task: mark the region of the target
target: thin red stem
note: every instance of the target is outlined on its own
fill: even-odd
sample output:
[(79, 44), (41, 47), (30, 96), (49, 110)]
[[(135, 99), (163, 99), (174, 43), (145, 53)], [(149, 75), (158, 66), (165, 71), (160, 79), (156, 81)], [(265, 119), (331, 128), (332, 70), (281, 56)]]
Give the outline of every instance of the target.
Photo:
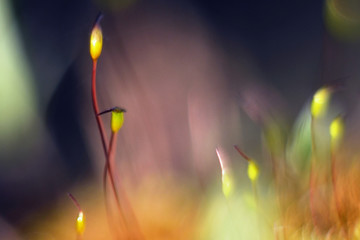
[[(116, 202), (118, 208), (125, 225), (126, 229), (129, 227), (123, 210), (121, 206), (119, 197), (118, 193), (116, 189), (114, 177), (112, 171), (113, 160), (114, 158), (116, 146), (116, 139), (117, 133), (112, 131), (110, 142), (109, 149), (107, 149), (108, 143), (107, 137), (101, 117), (99, 115), (100, 111), (99, 110), (96, 91), (96, 78), (97, 60), (93, 60), (92, 77), (92, 103), (95, 116), (100, 134), (104, 153), (106, 158), (105, 169), (104, 167), (103, 184), (105, 197), (105, 201), (107, 197), (106, 191), (107, 173), (110, 180), (112, 192), (113, 192)], [(131, 209), (128, 210), (132, 211)]]
[(112, 189), (116, 201), (117, 207), (118, 208), (126, 228), (129, 232), (131, 234), (134, 232), (130, 231), (130, 226), (136, 229), (135, 230), (135, 234), (137, 235), (137, 239), (143, 239), (143, 237), (139, 229), (138, 223), (136, 219), (135, 215), (132, 209), (131, 205), (128, 200), (125, 193), (122, 189), (122, 188), (118, 186), (121, 194), (124, 201), (124, 206), (126, 206), (127, 211), (130, 215), (131, 223), (131, 225), (129, 224), (129, 220), (126, 216), (125, 212), (121, 203), (120, 202), (119, 194), (115, 185), (114, 175), (113, 170), (115, 165), (114, 158), (116, 151), (117, 132), (112, 132), (110, 140), (110, 146), (109, 144), (107, 163), (104, 170), (105, 178), (106, 180), (106, 172), (107, 172), (110, 179)]
[(236, 145), (234, 145), (234, 147), (238, 152), (245, 160), (250, 161), (251, 160), (240, 148)]
[(68, 193), (68, 195), (73, 202), (76, 206), (78, 209), (80, 213), (82, 210), (80, 205), (74, 196), (70, 193)]
[(125, 224), (127, 224), (126, 218), (124, 214), (124, 212), (121, 206), (120, 201), (117, 190), (115, 186), (115, 182), (113, 172), (112, 173), (114, 166), (114, 157), (115, 153), (117, 136), (117, 132), (112, 132), (111, 135), (109, 148), (108, 155), (108, 159), (107, 164), (106, 162), (109, 178), (111, 183), (111, 187), (115, 197), (117, 205), (122, 216), (124, 220)]
[(105, 130), (104, 131), (104, 126), (101, 118), (99, 115), (100, 111), (99, 110), (97, 98), (96, 89), (96, 74), (97, 60), (93, 60), (92, 77), (92, 87), (91, 91), (92, 93), (92, 103), (95, 116), (100, 134), (103, 148), (103, 150), (106, 158), (107, 156), (107, 142), (108, 142)]
[[(108, 156), (108, 151), (107, 147), (108, 143), (107, 136), (105, 131), (103, 122), (100, 116), (99, 115), (100, 111), (99, 110), (97, 98), (96, 83), (97, 60), (93, 60), (92, 75), (92, 86), (91, 84), (92, 104), (94, 113), (98, 127), (100, 135), (104, 153), (106, 159), (105, 168), (105, 169), (109, 168), (109, 174), (111, 182), (112, 188), (112, 190), (116, 198), (117, 203), (119, 202), (117, 194), (115, 190), (113, 175), (112, 175), (109, 163), (107, 162), (109, 161)], [(105, 171), (104, 176), (104, 190), (105, 200), (107, 203), (106, 199), (107, 197), (106, 190), (106, 185), (107, 171)], [(123, 214), (121, 210), (119, 210), (122, 214)], [(110, 152), (110, 147), (109, 150)]]
[(111, 188), (116, 200), (116, 204), (123, 219), (125, 225), (127, 225), (123, 210), (122, 210), (117, 192), (116, 190), (115, 183), (111, 168), (110, 160), (113, 155), (112, 150), (116, 141), (116, 133), (114, 134), (112, 133), (110, 142), (109, 149), (107, 149), (108, 143), (107, 136), (105, 131), (103, 122), (99, 114), (100, 113), (98, 105), (96, 89), (96, 78), (97, 60), (93, 60), (92, 77), (92, 100), (93, 108), (97, 123), (101, 138), (102, 145), (106, 160), (104, 172), (104, 177), (103, 181), (105, 200), (107, 197), (106, 191), (107, 175), (108, 172), (110, 178)]
[(114, 176), (113, 172), (114, 164), (114, 159), (116, 147), (117, 133), (118, 132), (112, 132), (111, 135), (110, 139), (110, 143), (108, 151), (106, 164), (104, 170), (104, 192), (106, 195), (106, 184), (107, 176), (109, 176), (111, 188), (114, 195), (117, 207), (120, 213), (121, 217), (126, 229), (128, 230), (128, 223), (123, 209), (121, 205), (120, 200), (115, 184)]

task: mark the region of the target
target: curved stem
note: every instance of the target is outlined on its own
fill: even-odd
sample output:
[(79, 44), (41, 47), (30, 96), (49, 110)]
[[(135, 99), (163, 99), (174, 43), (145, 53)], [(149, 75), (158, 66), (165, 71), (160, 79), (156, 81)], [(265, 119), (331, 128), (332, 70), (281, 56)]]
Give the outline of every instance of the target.
[(240, 148), (236, 145), (234, 145), (234, 147), (238, 152), (245, 160), (249, 162), (251, 160)]
[(78, 209), (79, 212), (82, 211), (82, 210), (79, 203), (78, 202), (74, 196), (70, 193), (68, 193), (69, 198), (70, 198)]
[(106, 158), (107, 156), (107, 142), (108, 142), (106, 134), (102, 120), (98, 114), (99, 114), (99, 110), (97, 98), (96, 89), (96, 74), (97, 60), (93, 60), (92, 77), (92, 86), (91, 90), (92, 96), (92, 104), (95, 116), (100, 134), (102, 143), (103, 149), (105, 156)]
[(129, 230), (129, 226), (127, 221), (123, 207), (121, 205), (119, 195), (115, 185), (114, 175), (113, 173), (115, 152), (116, 148), (117, 132), (112, 132), (111, 134), (109, 147), (107, 155), (107, 158), (104, 170), (103, 179), (103, 183), (105, 198), (106, 196), (107, 181), (107, 177), (108, 175), (110, 181), (111, 189), (115, 198), (116, 205), (121, 216), (122, 223), (127, 231)]
[(115, 197), (117, 206), (118, 207), (122, 217), (124, 220), (125, 225), (127, 225), (127, 221), (125, 216), (124, 211), (121, 206), (120, 201), (117, 190), (115, 184), (114, 176), (113, 172), (114, 166), (114, 157), (116, 148), (117, 132), (112, 132), (111, 135), (109, 149), (108, 154), (108, 158), (105, 168), (107, 165), (107, 170), (111, 185), (111, 187)]
[[(92, 69), (92, 81), (91, 88), (92, 104), (94, 113), (99, 131), (101, 139), (103, 149), (106, 161), (105, 165), (105, 169), (109, 168), (111, 182), (113, 191), (114, 191), (115, 187), (113, 184), (114, 182), (111, 172), (111, 170), (108, 161), (108, 151), (107, 147), (108, 143), (107, 136), (105, 131), (103, 122), (100, 116), (99, 115), (100, 111), (99, 110), (97, 98), (96, 83), (97, 60), (93, 60)], [(106, 176), (107, 171), (105, 171), (104, 176), (103, 185), (105, 201), (106, 202), (107, 202), (106, 185)], [(114, 192), (114, 194), (118, 200), (118, 198), (116, 192)], [(106, 203), (106, 209), (110, 209), (109, 208)]]
[[(108, 155), (106, 165), (104, 171), (104, 179), (106, 180), (108, 175), (109, 177), (112, 191), (114, 195), (117, 207), (119, 211), (126, 229), (131, 236), (136, 237), (135, 239), (144, 239), (138, 225), (138, 223), (130, 203), (127, 197), (125, 192), (122, 188), (121, 185), (116, 187), (115, 180), (115, 176), (113, 170), (115, 167), (115, 160), (114, 158), (116, 151), (117, 132), (112, 132), (111, 134), (110, 143), (108, 151)], [(119, 195), (121, 195), (122, 201), (123, 199), (123, 204), (121, 204)], [(106, 181), (104, 181), (104, 190), (106, 187)], [(126, 213), (124, 212), (126, 208)]]
[[(101, 117), (99, 115), (100, 111), (99, 110), (96, 91), (96, 78), (97, 60), (93, 60), (92, 77), (92, 87), (91, 91), (92, 95), (92, 101), (93, 109), (97, 123), (101, 138), (103, 149), (106, 159), (103, 176), (103, 185), (105, 200), (107, 203), (107, 196), (106, 192), (107, 186), (107, 176), (109, 176), (110, 181), (111, 189), (115, 198), (116, 204), (122, 219), (123, 225), (125, 225), (125, 229), (129, 230), (129, 225), (126, 218), (124, 210), (121, 205), (119, 195), (115, 183), (113, 172), (114, 158), (116, 147), (117, 132), (112, 132), (109, 147), (107, 150), (108, 142), (107, 137)], [(131, 207), (128, 203), (129, 211), (134, 215), (132, 211)], [(140, 232), (136, 232), (141, 236)], [(126, 201), (126, 196), (123, 196), (125, 199)], [(136, 221), (134, 225), (137, 225)]]
[(107, 136), (104, 127), (103, 121), (99, 115), (100, 111), (99, 110), (97, 98), (96, 83), (96, 78), (97, 60), (93, 60), (92, 77), (92, 89), (91, 87), (93, 109), (98, 127), (100, 135), (104, 153), (106, 160), (104, 172), (103, 185), (105, 200), (106, 202), (107, 196), (106, 191), (107, 175), (108, 172), (111, 184), (111, 188), (115, 197), (118, 208), (123, 220), (126, 226), (126, 222), (125, 217), (122, 209), (121, 208), (119, 198), (116, 190), (115, 183), (112, 172), (110, 163), (109, 162), (113, 154), (111, 154), (113, 148), (116, 141), (116, 133), (111, 135), (111, 141), (108, 149), (107, 150), (108, 143)]

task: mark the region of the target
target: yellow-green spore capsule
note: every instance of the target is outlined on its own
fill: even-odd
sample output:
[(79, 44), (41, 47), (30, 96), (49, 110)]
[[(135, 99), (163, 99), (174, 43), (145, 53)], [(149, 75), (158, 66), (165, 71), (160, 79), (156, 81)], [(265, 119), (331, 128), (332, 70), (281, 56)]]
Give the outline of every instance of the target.
[(83, 234), (85, 230), (85, 217), (82, 211), (80, 211), (77, 218), (76, 223), (76, 230), (78, 235), (83, 235)]
[(125, 110), (123, 109), (118, 108), (114, 108), (112, 111), (111, 124), (111, 128), (112, 132), (116, 132), (119, 131), (122, 126), (124, 122), (124, 114)]
[(253, 182), (257, 180), (258, 178), (259, 173), (259, 169), (257, 165), (253, 160), (249, 160), (248, 167), (248, 175), (249, 179)]
[(226, 171), (224, 171), (224, 173), (222, 175), (222, 190), (225, 197), (228, 198), (233, 194), (234, 188), (234, 181), (230, 172)]
[(91, 57), (94, 61), (98, 59), (101, 54), (102, 51), (103, 39), (102, 31), (100, 26), (97, 22), (93, 28), (91, 33), (90, 40), (90, 53)]
[(329, 88), (327, 87), (322, 87), (315, 93), (311, 104), (311, 113), (314, 118), (317, 118), (323, 116), (326, 112), (328, 107), (331, 94), (331, 92)]
[(344, 122), (342, 117), (338, 116), (331, 122), (329, 132), (330, 130), (331, 142), (334, 148), (335, 147), (336, 147), (342, 139), (344, 134)]

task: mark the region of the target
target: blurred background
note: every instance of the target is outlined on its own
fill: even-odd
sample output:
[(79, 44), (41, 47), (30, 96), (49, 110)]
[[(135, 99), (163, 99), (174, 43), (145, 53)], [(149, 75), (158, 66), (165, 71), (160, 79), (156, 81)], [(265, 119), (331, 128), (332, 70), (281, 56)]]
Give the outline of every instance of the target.
[[(49, 1), (1, 0), (0, 8), (0, 239), (75, 239), (73, 223), (77, 213), (66, 192), (72, 192), (93, 218), (89, 217), (89, 232), (85, 239), (107, 239), (109, 233), (102, 196), (101, 183), (104, 160), (99, 136), (91, 105), (90, 86), (92, 62), (89, 53), (89, 38), (92, 25), (99, 11), (105, 15), (101, 23), (104, 37), (103, 51), (98, 64), (97, 84), (100, 111), (116, 106), (126, 108), (125, 123), (119, 134), (116, 159), (118, 173), (121, 177), (148, 239), (237, 239), (243, 235), (255, 240), (242, 228), (224, 237), (210, 227), (217, 215), (210, 211), (212, 204), (227, 205), (223, 202), (206, 205), (204, 199), (221, 198), (221, 171), (215, 151), (217, 146), (227, 158), (227, 163), (235, 169), (237, 181), (241, 182), (240, 188), (252, 190), (246, 176), (246, 164), (232, 148), (236, 143), (249, 155), (257, 159), (262, 169), (264, 188), (271, 183), (271, 163), (264, 160), (261, 125), (270, 118), (283, 123), (284, 131), (288, 131), (304, 104), (308, 103), (316, 89), (327, 84), (345, 85), (346, 93), (341, 95), (344, 109), (357, 117), (360, 65), (359, 44), (360, 2), (351, 0), (312, 1), (308, 0), (277, 1), (133, 0), (76, 0)], [(104, 116), (104, 122), (109, 133), (109, 116)], [(225, 207), (216, 210), (220, 215), (229, 210)]]

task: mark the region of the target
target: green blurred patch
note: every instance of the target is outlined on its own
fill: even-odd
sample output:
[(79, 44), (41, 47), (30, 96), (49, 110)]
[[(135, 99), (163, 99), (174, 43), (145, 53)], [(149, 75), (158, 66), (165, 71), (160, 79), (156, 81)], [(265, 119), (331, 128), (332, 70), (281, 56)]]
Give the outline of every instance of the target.
[(37, 113), (35, 103), (35, 94), (32, 84), (32, 76), (23, 49), (15, 19), (13, 17), (8, 1), (0, 1), (0, 30), (1, 34), (0, 47), (1, 51), (0, 66), (1, 77), (0, 82), (0, 152), (4, 152), (19, 146), (19, 142), (24, 142), (24, 137), (32, 134), (34, 130), (35, 118)]
[(339, 39), (346, 41), (350, 41), (359, 40), (360, 36), (360, 1), (348, 0), (326, 0), (325, 3), (325, 11), (324, 16), (325, 24), (328, 30), (331, 34)]
[(287, 147), (286, 152), (287, 158), (286, 158), (291, 168), (298, 174), (303, 174), (309, 171), (312, 148), (311, 143), (311, 118), (309, 106), (306, 106), (300, 113), (294, 125)]

